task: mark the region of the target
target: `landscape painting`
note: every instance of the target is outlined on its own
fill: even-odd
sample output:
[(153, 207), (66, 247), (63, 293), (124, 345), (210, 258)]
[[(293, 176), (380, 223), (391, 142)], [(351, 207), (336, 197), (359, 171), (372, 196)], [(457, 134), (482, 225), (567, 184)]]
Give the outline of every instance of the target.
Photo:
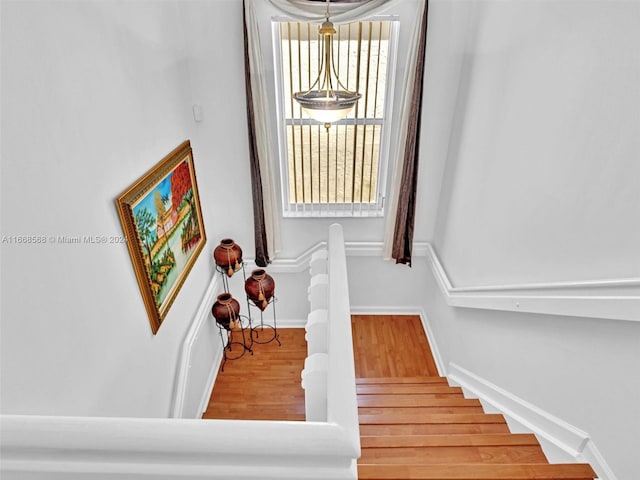
[(206, 241), (196, 182), (195, 171), (190, 143), (186, 141), (165, 157), (162, 161), (124, 192), (116, 201), (138, 283), (147, 311), (153, 333), (157, 332), (179, 290)]

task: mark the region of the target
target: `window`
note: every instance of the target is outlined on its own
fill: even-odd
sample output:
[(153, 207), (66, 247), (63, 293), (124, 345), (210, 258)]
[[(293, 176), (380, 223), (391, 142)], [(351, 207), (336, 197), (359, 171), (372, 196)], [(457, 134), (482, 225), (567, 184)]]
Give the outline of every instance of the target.
[(389, 129), (384, 129), (389, 117), (392, 82), (393, 40), (396, 22), (387, 20), (371, 20), (336, 26), (337, 33), (334, 37), (334, 63), (341, 82), (350, 90), (356, 90), (363, 95), (348, 117), (326, 129), (323, 124), (307, 117), (292, 96), (292, 92), (308, 90), (318, 76), (320, 45), (317, 23), (274, 21), (274, 56), (276, 60), (276, 82), (279, 106), (279, 147), (282, 178), (283, 208), (285, 216), (379, 216), (383, 214)]

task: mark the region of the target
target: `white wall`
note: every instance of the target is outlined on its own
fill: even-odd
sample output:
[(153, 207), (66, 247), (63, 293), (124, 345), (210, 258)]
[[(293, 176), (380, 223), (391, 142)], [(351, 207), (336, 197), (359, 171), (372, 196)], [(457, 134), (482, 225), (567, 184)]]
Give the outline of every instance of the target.
[[(122, 236), (114, 199), (135, 180), (192, 133), (188, 64), (178, 2), (32, 2), (2, 1), (2, 235), (108, 235)], [(180, 346), (212, 275), (209, 259), (210, 239), (156, 336), (152, 335), (125, 244), (86, 244), (2, 245), (2, 413), (117, 416), (166, 417), (169, 413), (176, 364)], [(219, 231), (207, 196), (212, 184), (210, 161), (195, 144), (193, 153), (201, 192), (207, 233), (215, 239)]]
[(638, 2), (557, 2), (535, 1), (518, 2), (480, 1), (468, 4), (472, 21), (459, 80), (458, 102), (447, 159), (441, 208), (437, 226), (436, 247), (456, 286), (588, 280), (640, 277), (640, 161), (640, 121), (638, 116), (640, 65), (638, 53), (640, 8)]
[[(639, 2), (537, 1), (431, 2), (431, 22), (446, 18), (459, 28), (432, 34), (427, 52), (436, 52), (426, 72), (433, 79), (424, 102), (441, 106), (429, 115), (451, 120), (448, 132), (423, 145), (423, 157), (428, 169), (444, 172), (433, 243), (454, 287), (610, 280), (640, 278), (640, 116), (640, 59), (638, 55), (640, 8)], [(634, 479), (640, 469), (637, 455), (640, 420), (636, 411), (640, 400), (640, 323), (553, 315), (541, 315), (450, 307), (446, 303), (431, 274), (423, 300), (442, 357), (589, 433), (618, 479)], [(446, 103), (437, 96), (450, 93), (453, 83), (458, 89), (455, 102)]]
[(181, 14), (185, 27), (185, 35), (190, 75), (190, 102), (201, 107), (202, 121), (194, 124), (193, 137), (201, 156), (206, 159), (210, 179), (206, 189), (201, 189), (201, 199), (204, 203), (217, 206), (210, 211), (212, 224), (218, 234), (211, 237), (212, 249), (225, 237), (233, 238), (243, 249), (244, 257), (254, 257), (252, 207), (245, 98), (242, 26), (242, 2), (230, 0), (211, 1), (180, 1)]

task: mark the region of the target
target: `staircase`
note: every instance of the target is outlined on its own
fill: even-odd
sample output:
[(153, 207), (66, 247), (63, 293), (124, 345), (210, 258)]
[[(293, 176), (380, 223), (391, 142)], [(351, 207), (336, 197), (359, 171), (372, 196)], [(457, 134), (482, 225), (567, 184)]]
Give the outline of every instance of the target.
[(386, 479), (393, 480), (416, 479), (441, 480), (584, 480), (596, 478), (596, 474), (588, 464), (549, 464), (535, 436), (531, 434), (511, 434), (502, 414), (485, 414), (478, 399), (465, 399), (460, 387), (450, 387), (445, 377), (431, 376), (413, 377), (361, 378), (356, 379), (362, 454), (358, 462), (358, 479)]

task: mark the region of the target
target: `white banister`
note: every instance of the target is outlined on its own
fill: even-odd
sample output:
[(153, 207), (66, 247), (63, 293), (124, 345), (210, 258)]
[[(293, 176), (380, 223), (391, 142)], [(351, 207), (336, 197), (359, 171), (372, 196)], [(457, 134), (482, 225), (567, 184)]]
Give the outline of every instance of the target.
[(328, 349), (328, 322), (329, 314), (327, 309), (317, 309), (310, 312), (305, 327), (306, 333), (305, 337), (307, 341), (307, 350), (309, 355), (312, 355), (316, 353), (327, 353)]
[[(310, 266), (311, 278), (309, 294), (312, 309), (306, 326), (308, 347), (308, 355), (303, 373), (307, 419), (326, 421), (341, 426), (350, 443), (357, 449), (359, 457), (360, 446), (354, 361), (351, 326), (346, 255), (342, 227), (338, 224), (334, 224), (330, 227), (327, 255), (318, 252)], [(321, 264), (326, 258), (326, 265)]]
[(329, 283), (329, 316), (328, 335), (329, 339), (328, 352), (329, 361), (328, 370), (327, 401), (328, 421), (344, 428), (350, 444), (357, 448), (357, 457), (360, 457), (360, 441), (353, 347), (346, 256), (345, 246), (342, 225), (334, 224), (330, 226), (329, 239), (329, 256), (328, 261)]
[(312, 254), (309, 262), (309, 266), (310, 274), (313, 276), (317, 274), (327, 274), (327, 265), (328, 251), (325, 247), (323, 249), (316, 251)]
[(301, 375), (302, 379), (302, 387), (305, 391), (305, 416), (307, 421), (327, 422), (327, 395), (328, 353), (312, 353), (305, 359), (304, 368)]
[(310, 285), (308, 289), (308, 298), (311, 306), (311, 310), (322, 309), (327, 308), (328, 302), (328, 286), (329, 278), (328, 274), (321, 273), (311, 276)]

